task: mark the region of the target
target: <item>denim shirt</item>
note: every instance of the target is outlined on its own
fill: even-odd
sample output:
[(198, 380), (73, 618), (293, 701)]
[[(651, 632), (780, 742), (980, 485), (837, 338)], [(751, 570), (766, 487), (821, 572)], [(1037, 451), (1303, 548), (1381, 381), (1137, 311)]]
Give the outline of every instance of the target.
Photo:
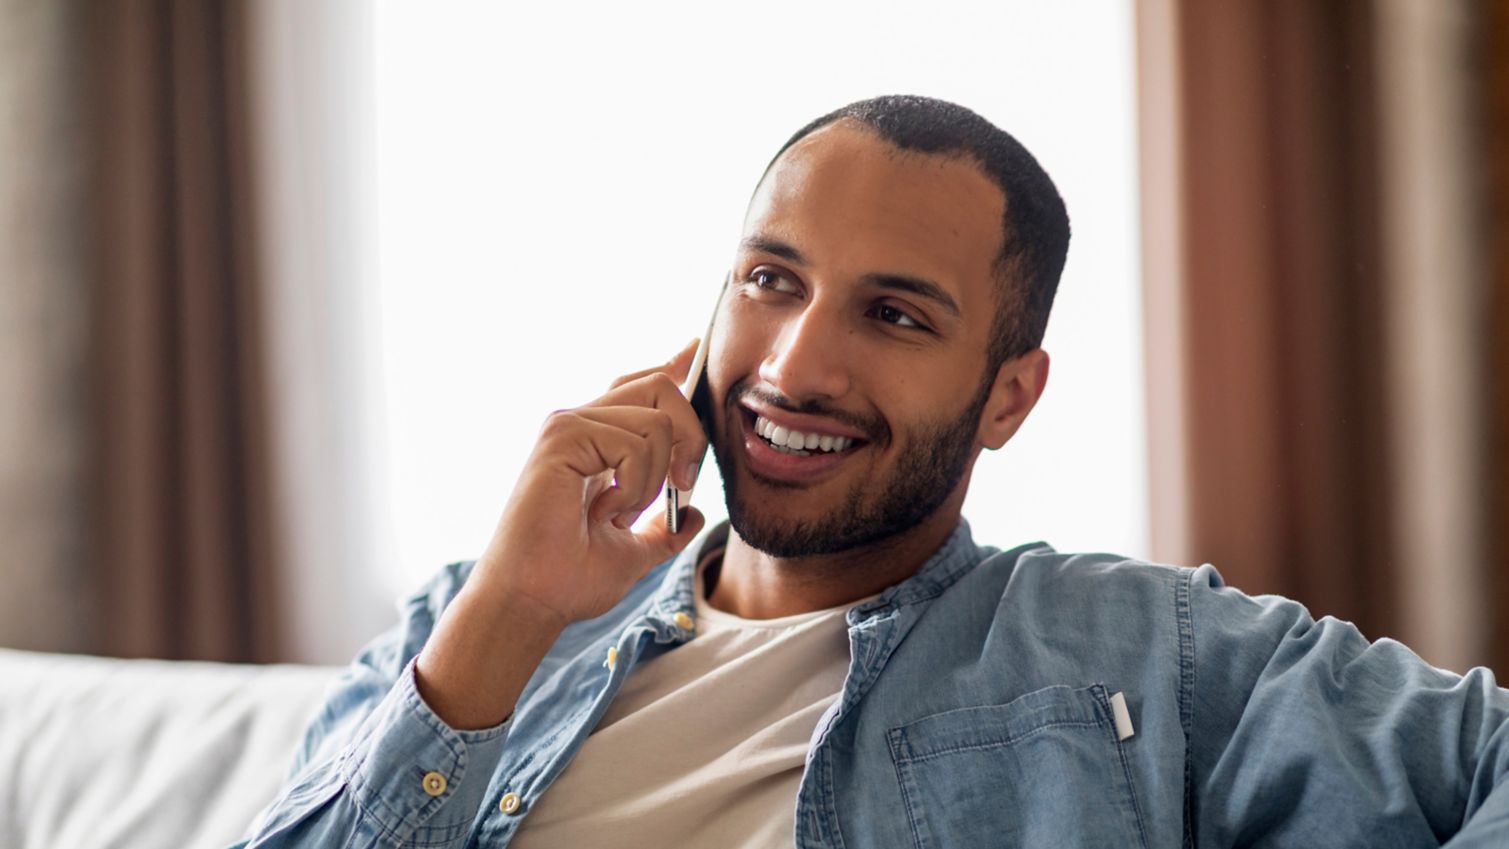
[[(1509, 848), (1509, 696), (1484, 668), (1461, 676), (1430, 667), (1396, 641), (1369, 642), (1345, 621), (1312, 618), (1300, 604), (1277, 597), (1251, 597), (1224, 586), (1211, 566), (1185, 570), (1097, 554), (1061, 554), (1040, 543), (1005, 552), (975, 545), (963, 521), (945, 545), (912, 577), (847, 612), (851, 661), (842, 692), (814, 729), (797, 798), (794, 845), (808, 849), (935, 847), (1436, 846)], [(504, 847), (582, 744), (636, 665), (692, 639), (694, 568), (699, 550), (727, 532), (725, 525), (650, 573), (609, 614), (569, 626), (531, 678), (508, 722), (484, 731), (454, 731), (429, 710), (414, 689), (413, 661), (471, 564), (450, 565), (407, 605), (400, 626), (372, 643), (337, 681), (298, 753), (290, 782), (254, 825), (244, 846)]]

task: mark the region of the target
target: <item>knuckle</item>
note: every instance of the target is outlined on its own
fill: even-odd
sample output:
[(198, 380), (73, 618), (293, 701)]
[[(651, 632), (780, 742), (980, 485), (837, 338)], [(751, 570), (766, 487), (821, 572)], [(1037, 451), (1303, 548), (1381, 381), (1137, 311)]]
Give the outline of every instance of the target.
[(554, 410), (547, 415), (540, 429), (540, 438), (548, 438), (559, 435), (564, 431), (569, 430), (580, 418), (573, 409)]
[(620, 488), (620, 498), (626, 500), (636, 497), (631, 491), (642, 487), (647, 474), (641, 463), (628, 460), (615, 469), (616, 475)]

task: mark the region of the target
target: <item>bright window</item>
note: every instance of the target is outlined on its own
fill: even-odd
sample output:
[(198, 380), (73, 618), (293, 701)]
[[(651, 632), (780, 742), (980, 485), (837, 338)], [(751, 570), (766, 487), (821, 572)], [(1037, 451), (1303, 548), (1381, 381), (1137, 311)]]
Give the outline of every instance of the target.
[[(1025, 1), (959, 5), (907, 3), (609, 4), (386, 3), (378, 6), (376, 29), (379, 333), (381, 355), (369, 376), (384, 400), (374, 510), (391, 520), (382, 572), (395, 594), (415, 585), (444, 561), (475, 556), (486, 542), (546, 414), (594, 398), (617, 375), (663, 361), (702, 329), (717, 285), (730, 260), (749, 193), (769, 157), (795, 128), (838, 105), (881, 93), (918, 93), (959, 101), (1014, 133), (1039, 157), (1066, 197), (1075, 234), (1045, 346), (1054, 357), (1048, 393), (1018, 436), (1004, 450), (981, 458), (966, 509), (979, 541), (1003, 546), (1042, 538), (1065, 550), (1091, 548), (1146, 555), (1147, 530), (1136, 209), (1133, 31), (1129, 2), (1056, 4)], [(714, 521), (725, 514), (710, 460), (695, 501)]]

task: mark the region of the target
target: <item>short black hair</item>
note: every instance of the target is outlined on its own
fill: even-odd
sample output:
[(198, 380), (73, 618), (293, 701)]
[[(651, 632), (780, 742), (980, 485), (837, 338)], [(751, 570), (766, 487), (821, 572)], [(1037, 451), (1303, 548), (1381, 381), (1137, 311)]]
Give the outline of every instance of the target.
[(1002, 250), (995, 263), (998, 281), (1002, 284), (987, 357), (988, 380), (1002, 363), (1040, 346), (1066, 257), (1070, 234), (1066, 207), (1054, 183), (1034, 157), (1014, 137), (971, 110), (948, 101), (915, 95), (888, 95), (855, 102), (821, 116), (797, 131), (776, 153), (766, 171), (794, 144), (821, 128), (845, 119), (861, 123), (899, 150), (971, 159), (1001, 190), (1006, 198)]

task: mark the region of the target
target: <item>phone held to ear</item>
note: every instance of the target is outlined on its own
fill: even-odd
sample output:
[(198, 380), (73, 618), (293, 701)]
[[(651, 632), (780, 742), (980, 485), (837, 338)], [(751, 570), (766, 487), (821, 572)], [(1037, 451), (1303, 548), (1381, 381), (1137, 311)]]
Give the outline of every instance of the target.
[[(724, 281), (705, 331), (701, 337), (682, 390), (684, 396), (690, 400), (706, 435), (711, 439), (711, 400), (706, 378), (706, 368), (710, 339), (719, 309), (730, 280), (731, 274)], [(666, 489), (666, 521), (668, 529), (674, 534), (680, 532), (681, 522), (680, 512), (683, 505), (689, 503), (691, 491), (682, 492), (668, 483)]]

